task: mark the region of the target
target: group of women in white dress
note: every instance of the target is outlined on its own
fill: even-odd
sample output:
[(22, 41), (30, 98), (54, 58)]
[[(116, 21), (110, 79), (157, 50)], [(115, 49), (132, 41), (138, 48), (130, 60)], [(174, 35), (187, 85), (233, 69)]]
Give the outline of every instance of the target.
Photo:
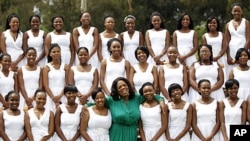
[[(135, 93), (147, 93), (152, 90), (164, 98), (167, 105), (167, 116), (164, 111), (153, 110), (153, 112), (162, 112), (159, 116), (170, 119), (166, 122), (162, 118), (160, 123), (167, 123), (152, 138), (161, 138), (161, 134), (166, 134), (163, 140), (181, 140), (188, 132), (192, 127), (193, 133), (192, 140), (213, 139), (217, 132), (221, 138), (228, 139), (228, 121), (224, 111), (228, 106), (232, 108), (238, 105), (242, 112), (237, 115), (242, 117), (236, 124), (244, 124), (250, 120), (250, 115), (246, 115), (248, 108), (246, 101), (250, 102), (250, 81), (247, 77), (250, 72), (249, 62), (250, 56), (249, 52), (250, 42), (250, 24), (248, 20), (242, 17), (243, 7), (238, 3), (234, 3), (231, 12), (233, 19), (226, 24), (225, 33), (221, 33), (219, 20), (215, 17), (208, 17), (206, 26), (207, 32), (202, 35), (201, 45), (198, 45), (198, 36), (194, 29), (193, 21), (190, 15), (185, 13), (178, 19), (177, 30), (173, 32), (172, 39), (170, 32), (165, 28), (163, 18), (159, 12), (153, 12), (150, 18), (150, 27), (145, 33), (145, 39), (143, 34), (135, 29), (136, 19), (133, 15), (129, 15), (124, 18), (125, 26), (127, 30), (119, 34), (114, 31), (115, 21), (112, 16), (106, 16), (104, 20), (105, 30), (99, 33), (98, 29), (91, 25), (91, 16), (87, 11), (80, 15), (80, 26), (73, 29), (72, 34), (64, 30), (64, 19), (61, 15), (52, 18), (53, 31), (46, 33), (39, 28), (42, 19), (37, 15), (30, 16), (30, 25), (31, 29), (23, 33), (19, 28), (19, 16), (13, 13), (7, 17), (5, 30), (1, 35), (0, 45), (1, 51), (0, 92), (1, 116), (3, 123), (0, 132), (1, 137), (6, 139), (8, 135), (4, 134), (6, 127), (4, 117), (8, 114), (12, 116), (22, 114), (22, 109), (29, 111), (33, 108), (35, 113), (28, 112), (29, 122), (33, 120), (32, 114), (39, 120), (45, 114), (52, 119), (57, 119), (53, 123), (46, 121), (46, 125), (55, 124), (63, 125), (60, 117), (67, 113), (65, 116), (70, 117), (72, 113), (79, 115), (82, 111), (81, 105), (90, 102), (95, 102), (97, 107), (88, 108), (84, 113), (83, 123), (77, 120), (84, 130), (72, 129), (76, 134), (67, 136), (65, 131), (58, 126), (52, 127), (45, 131), (47, 135), (41, 138), (47, 139), (51, 137), (50, 130), (56, 131), (60, 139), (78, 138), (82, 134), (86, 140), (93, 137), (84, 131), (89, 127), (88, 122), (92, 122), (93, 115), (101, 111), (100, 115), (109, 115), (109, 110), (104, 108), (103, 103), (96, 104), (95, 97), (107, 97), (111, 94), (112, 83), (118, 77), (124, 77), (132, 84)], [(198, 122), (207, 122), (207, 116), (204, 121), (198, 118), (203, 118), (203, 107), (213, 111), (212, 119), (215, 123), (209, 135), (199, 126)], [(186, 111), (186, 117), (178, 116), (186, 119), (185, 125), (181, 124), (183, 131), (178, 135), (173, 129), (178, 130), (177, 121), (173, 121), (177, 115), (172, 115), (173, 109)], [(145, 101), (140, 107), (142, 111), (157, 104), (145, 95)], [(153, 121), (145, 120), (141, 115), (141, 130), (146, 122), (157, 125)], [(14, 102), (9, 100), (11, 96), (19, 99), (18, 109)], [(77, 91), (72, 88), (69, 93), (65, 92), (65, 86), (76, 87)], [(218, 121), (224, 127), (218, 133), (217, 125)], [(36, 100), (38, 90), (45, 95)], [(99, 129), (91, 132), (101, 132), (106, 135), (106, 130)], [(156, 119), (147, 113), (141, 113), (149, 118)], [(30, 136), (30, 131), (26, 131), (28, 138), (32, 140)], [(237, 92), (230, 89), (236, 85)], [(148, 90), (143, 91), (144, 83)], [(145, 136), (149, 133), (139, 132)], [(100, 86), (102, 90), (95, 91)], [(141, 137), (147, 140), (151, 137)], [(44, 108), (50, 112), (43, 112)], [(209, 89), (207, 93), (203, 89)], [(92, 92), (96, 92), (94, 98)], [(175, 98), (181, 95), (181, 99)], [(104, 95), (99, 96), (97, 92)], [(100, 125), (90, 125), (95, 127)]]

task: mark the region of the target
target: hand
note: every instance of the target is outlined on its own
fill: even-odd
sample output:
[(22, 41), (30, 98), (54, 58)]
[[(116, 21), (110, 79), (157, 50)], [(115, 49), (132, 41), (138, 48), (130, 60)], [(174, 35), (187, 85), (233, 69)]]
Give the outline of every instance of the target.
[(82, 94), (78, 96), (81, 104), (83, 105), (84, 104), (88, 101), (87, 98), (88, 100), (88, 95), (82, 95)]
[(29, 98), (25, 99), (25, 101), (28, 107), (31, 108), (33, 107), (32, 102), (33, 102), (33, 98), (27, 97)]
[(230, 57), (227, 58), (227, 62), (230, 66), (231, 65), (235, 64), (235, 60)]
[(8, 109), (9, 107), (9, 106), (8, 102), (4, 101), (3, 104), (4, 109)]
[(53, 103), (59, 103), (60, 101), (61, 96), (59, 94), (58, 96), (55, 96), (51, 99), (55, 102)]

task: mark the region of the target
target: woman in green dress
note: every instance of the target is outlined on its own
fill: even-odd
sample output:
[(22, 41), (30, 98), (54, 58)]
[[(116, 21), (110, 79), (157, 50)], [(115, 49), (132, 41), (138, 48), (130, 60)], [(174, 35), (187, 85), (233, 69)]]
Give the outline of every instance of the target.
[[(131, 84), (126, 78), (122, 77), (118, 77), (113, 81), (111, 89), (111, 96), (107, 97), (106, 102), (107, 107), (110, 109), (112, 118), (112, 123), (109, 134), (110, 134), (110, 141), (136, 141), (137, 139), (137, 135), (138, 121), (140, 117), (139, 105), (144, 101), (144, 98), (138, 94), (135, 94), (134, 92)], [(164, 102), (163, 98), (158, 95), (155, 95), (155, 97), (160, 104), (163, 110), (166, 108)]]

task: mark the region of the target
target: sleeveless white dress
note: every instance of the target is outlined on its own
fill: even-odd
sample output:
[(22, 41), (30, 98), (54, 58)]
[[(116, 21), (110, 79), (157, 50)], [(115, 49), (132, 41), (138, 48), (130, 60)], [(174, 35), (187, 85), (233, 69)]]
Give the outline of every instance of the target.
[(128, 31), (125, 32), (124, 32), (123, 36), (124, 48), (123, 50), (124, 58), (129, 61), (131, 65), (133, 65), (137, 63), (138, 63), (138, 62), (134, 54), (135, 54), (135, 51), (138, 46), (139, 46), (140, 42), (140, 37), (139, 33), (140, 35), (139, 31), (135, 31), (131, 39), (128, 33)]
[[(37, 59), (40, 56), (44, 49), (44, 40), (43, 35), (44, 37), (44, 32), (43, 30), (39, 30), (38, 36), (34, 36), (31, 30), (28, 30), (27, 33), (29, 37), (27, 41), (28, 47), (34, 47), (36, 49), (37, 53)], [(46, 63), (46, 61), (45, 63), (46, 59), (44, 56), (43, 60), (42, 58), (38, 64), (39, 66), (43, 67)]]
[[(4, 128), (6, 129), (3, 131), (7, 134), (8, 138), (12, 141), (17, 141), (25, 131), (24, 122), (24, 113), (21, 109), (20, 112), (20, 114), (15, 116), (13, 115), (9, 115), (5, 109), (3, 112), (3, 114)], [(1, 140), (2, 141), (3, 141), (2, 137)]]
[(133, 66), (135, 71), (133, 79), (133, 83), (135, 88), (138, 93), (139, 91), (139, 90), (141, 87), (145, 82), (149, 82), (153, 83), (154, 82), (153, 73), (152, 75), (152, 70), (154, 65), (150, 64), (148, 64), (148, 66), (145, 72), (144, 72), (139, 68), (139, 64), (136, 64)]
[[(90, 137), (93, 141), (109, 141), (109, 128), (110, 128), (112, 123), (111, 114), (109, 110), (108, 111), (108, 115), (104, 116), (96, 114), (93, 110), (93, 107), (88, 107), (89, 115), (89, 119), (88, 123), (87, 132)], [(85, 141), (85, 138), (84, 140), (82, 136), (82, 141)]]
[[(151, 47), (155, 55), (159, 55), (162, 53), (162, 49), (163, 51), (165, 47), (166, 33), (169, 31), (165, 29), (158, 31), (157, 31), (150, 29), (152, 30), (148, 30), (149, 35), (149, 39), (151, 43)], [(154, 59), (150, 56), (149, 55), (148, 61), (149, 63), (154, 64), (155, 64), (155, 63)], [(166, 61), (168, 60), (167, 56), (164, 54), (160, 59), (161, 61), (165, 60)]]
[(225, 105), (224, 112), (225, 122), (226, 130), (228, 138), (230, 138), (230, 125), (241, 125), (242, 121), (241, 123), (242, 113), (241, 104), (243, 103), (243, 99), (239, 99), (235, 106), (233, 107), (230, 105), (228, 99), (223, 99), (224, 105)]
[(66, 33), (65, 35), (57, 35), (53, 32), (48, 33), (51, 35), (51, 45), (52, 43), (56, 43), (60, 46), (61, 50), (61, 62), (63, 62), (65, 64), (69, 64), (70, 62), (71, 56), (70, 43), (70, 39), (71, 33), (67, 32)]
[[(79, 71), (76, 66), (72, 66), (71, 69), (73, 70), (74, 74), (74, 82), (76, 83), (74, 83), (78, 90), (81, 94), (86, 94), (92, 86), (93, 85), (94, 77), (94, 73), (96, 69), (95, 67), (91, 67), (91, 70), (88, 72), (84, 71), (86, 72)], [(88, 98), (88, 102), (94, 102), (94, 101), (91, 96)], [(76, 99), (77, 103), (79, 103), (79, 99)]]
[[(246, 19), (244, 18), (242, 18), (242, 20), (240, 24), (237, 29), (237, 31), (234, 27), (233, 24), (233, 20), (230, 21), (228, 25), (228, 30), (230, 34), (231, 37), (229, 43), (230, 56), (234, 59), (235, 59), (235, 57), (236, 53), (239, 48), (244, 48), (246, 41)], [(228, 65), (228, 63), (226, 67), (227, 76), (228, 76), (232, 68), (238, 65), (236, 64), (232, 65)], [(248, 64), (250, 64), (249, 62), (248, 60)]]
[[(182, 83), (184, 83), (183, 80), (183, 65), (180, 64), (178, 68), (170, 68), (165, 65), (163, 65), (164, 74), (165, 82), (165, 87), (168, 91), (168, 87), (173, 83), (176, 83), (180, 85), (182, 88), (184, 84)], [(182, 99), (186, 101), (189, 101), (188, 95), (186, 91), (182, 96)], [(161, 94), (165, 99), (165, 102), (167, 102), (167, 99)]]
[(242, 71), (240, 70), (236, 67), (233, 68), (234, 79), (238, 80), (240, 84), (240, 86), (238, 92), (238, 97), (242, 99), (247, 100), (247, 99), (250, 94), (250, 79), (247, 77), (250, 76), (250, 69), (246, 70), (247, 71)]
[[(177, 46), (179, 54), (183, 56), (184, 55), (191, 51), (191, 50), (194, 46), (193, 44), (194, 30), (189, 30), (191, 31), (187, 33), (183, 33), (178, 30), (176, 31), (177, 41)], [(185, 62), (188, 67), (190, 67), (196, 60), (195, 54), (191, 56), (187, 58), (186, 58)]]
[[(14, 82), (15, 84), (14, 80), (13, 75), (14, 77), (14, 72), (12, 71), (9, 72), (8, 76), (5, 76), (2, 72), (1, 70), (0, 73), (0, 93), (3, 97), (4, 99), (5, 97), (9, 91), (14, 90)], [(4, 106), (2, 105), (4, 104), (0, 103), (0, 107)]]
[[(41, 69), (38, 65), (36, 69), (37, 70), (30, 71), (25, 68), (25, 66), (23, 66), (21, 67), (23, 76), (24, 87), (28, 97), (33, 97), (35, 92), (39, 87), (39, 81), (40, 77)], [(22, 101), (24, 102), (22, 106), (23, 108), (26, 105), (25, 102), (26, 101)], [(33, 102), (33, 106), (35, 106), (35, 102)]]
[[(213, 64), (211, 65), (200, 65), (199, 61), (194, 64), (195, 72), (195, 76), (197, 84), (201, 79), (208, 79), (210, 82), (212, 87), (217, 81), (218, 73), (218, 66), (217, 62), (213, 62)], [(225, 97), (224, 92), (222, 87), (212, 92), (211, 93), (211, 97), (218, 101), (220, 101), (224, 99)], [(189, 97), (190, 103), (192, 103), (197, 100), (201, 97), (199, 93), (191, 87), (190, 86), (189, 93)]]
[[(148, 108), (141, 105), (139, 107), (140, 112), (141, 116), (142, 123), (143, 129), (145, 135), (146, 141), (150, 141), (156, 134), (158, 132), (162, 125), (161, 120), (161, 111), (159, 103), (158, 105), (157, 105), (153, 107)], [(156, 140), (159, 141), (167, 141), (165, 134), (165, 132)]]
[[(170, 136), (173, 139), (177, 137), (185, 127), (186, 126), (187, 116), (187, 111), (190, 104), (191, 103), (186, 102), (183, 108), (181, 109), (173, 109), (172, 104), (173, 103), (168, 103), (169, 111), (169, 115), (168, 128)], [(191, 139), (188, 131), (179, 141), (191, 141)]]
[[(48, 73), (48, 79), (49, 87), (51, 90), (54, 96), (58, 96), (63, 90), (66, 82), (65, 77), (65, 69), (64, 71), (65, 64), (61, 64), (59, 69), (55, 69), (49, 62), (47, 65), (49, 67), (50, 71)], [(47, 100), (46, 107), (54, 112), (55, 112), (56, 109), (55, 104), (52, 99), (51, 99), (49, 95), (47, 95)], [(61, 99), (61, 102), (64, 103), (66, 102), (66, 98), (64, 95)]]
[[(199, 129), (203, 135), (203, 136), (208, 137), (211, 133), (216, 123), (216, 116), (217, 102), (218, 101), (214, 100), (209, 104), (201, 104), (200, 102), (196, 101), (195, 100), (197, 119), (197, 125)], [(193, 132), (191, 139), (193, 141), (201, 141), (201, 139)], [(210, 141), (220, 141), (219, 133), (216, 133), (212, 140)]]
[[(94, 44), (94, 37), (93, 35), (95, 27), (90, 27), (89, 31), (87, 32), (89, 33), (84, 33), (82, 26), (77, 28), (79, 35), (78, 37), (79, 47), (86, 47), (88, 50), (89, 52), (89, 54), (92, 49)], [(88, 62), (93, 66), (97, 68), (99, 68), (100, 64), (97, 54), (97, 50), (90, 59), (89, 57), (89, 59)], [(76, 65), (79, 64), (79, 60), (77, 54), (76, 56), (75, 63)]]
[(123, 59), (119, 62), (114, 62), (110, 61), (110, 58), (107, 58), (106, 61), (107, 61), (106, 68), (105, 80), (104, 81), (109, 91), (111, 91), (111, 86), (114, 80), (118, 77), (126, 77), (125, 64), (125, 59)]
[[(61, 104), (60, 107), (62, 112), (60, 117), (61, 121), (60, 126), (62, 131), (64, 135), (67, 140), (71, 140), (74, 136), (79, 128), (80, 124), (80, 115), (82, 110), (82, 106), (81, 105), (77, 105), (77, 109), (76, 109), (75, 113), (69, 113), (67, 109), (65, 104)], [(61, 139), (57, 134), (56, 132), (54, 136), (54, 141), (60, 141)], [(80, 141), (80, 138), (79, 138), (75, 141)]]
[[(35, 115), (34, 108), (30, 109), (28, 111), (30, 121), (31, 131), (34, 141), (40, 141), (43, 137), (48, 135), (49, 130), (47, 129), (49, 129), (50, 115), (50, 110), (45, 110), (43, 114), (40, 118), (40, 119)], [(47, 141), (52, 141), (52, 138), (51, 138)]]
[[(101, 43), (101, 51), (103, 59), (106, 59), (110, 57), (110, 54), (108, 50), (107, 42), (111, 39), (113, 38), (108, 38), (104, 37), (103, 33), (98, 34), (100, 35)], [(118, 38), (119, 34), (116, 34), (114, 38)]]
[[(3, 36), (5, 36), (6, 40), (5, 39), (6, 51), (11, 57), (12, 62), (16, 61), (19, 56), (24, 53), (22, 48), (23, 42), (23, 34), (20, 30), (19, 32), (16, 40), (15, 41), (11, 35), (9, 28), (8, 30), (7, 30), (3, 32)], [(24, 59), (22, 59), (17, 65), (17, 67), (23, 66), (25, 63)]]

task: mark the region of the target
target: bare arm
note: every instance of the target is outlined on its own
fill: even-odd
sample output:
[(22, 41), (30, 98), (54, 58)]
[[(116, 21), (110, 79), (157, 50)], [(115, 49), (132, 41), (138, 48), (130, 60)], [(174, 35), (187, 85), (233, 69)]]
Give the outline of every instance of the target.
[(88, 122), (90, 117), (89, 116), (89, 112), (86, 108), (86, 110), (81, 110), (84, 112), (84, 116), (81, 116), (80, 123), (80, 133), (86, 141), (92, 141), (92, 140), (88, 134), (87, 132)]
[(29, 141), (34, 141), (34, 140), (31, 130), (30, 120), (28, 112), (26, 112), (25, 115), (25, 119), (24, 120), (25, 124), (25, 128), (27, 135)]

